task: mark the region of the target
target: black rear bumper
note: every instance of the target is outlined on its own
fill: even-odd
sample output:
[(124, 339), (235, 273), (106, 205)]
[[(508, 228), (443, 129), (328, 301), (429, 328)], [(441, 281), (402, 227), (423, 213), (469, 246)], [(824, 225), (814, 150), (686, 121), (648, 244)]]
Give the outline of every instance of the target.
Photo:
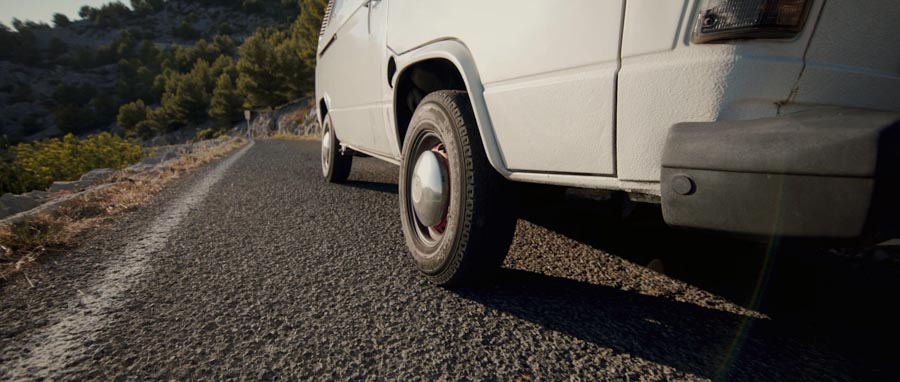
[(664, 218), (669, 225), (758, 236), (849, 239), (893, 237), (900, 233), (900, 114), (842, 109), (822, 109), (760, 120), (676, 124), (670, 131), (662, 160), (661, 189)]

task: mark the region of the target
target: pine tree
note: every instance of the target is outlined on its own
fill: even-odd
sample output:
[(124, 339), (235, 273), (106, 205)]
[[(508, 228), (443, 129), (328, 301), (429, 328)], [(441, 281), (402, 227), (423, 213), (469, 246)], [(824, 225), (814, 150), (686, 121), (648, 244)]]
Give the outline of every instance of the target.
[(298, 54), (300, 47), (298, 36), (292, 33), (288, 33), (283, 41), (278, 42), (275, 47), (276, 63), (276, 70), (280, 77), (282, 86), (279, 90), (280, 95), (287, 101), (292, 101), (302, 96), (305, 92), (309, 79), (310, 71), (304, 65), (299, 54)]
[(215, 118), (224, 124), (227, 124), (239, 120), (241, 115), (243, 100), (241, 96), (239, 95), (231, 77), (226, 72), (218, 78), (216, 87), (211, 100), (211, 105), (208, 113), (210, 117)]
[(261, 28), (246, 40), (240, 48), (240, 59), (237, 66), (239, 74), (237, 83), (239, 91), (245, 96), (245, 104), (246, 108), (274, 107), (284, 103), (288, 100), (283, 96), (284, 80), (279, 74), (277, 69), (277, 58), (275, 52), (276, 41), (284, 40), (284, 33), (270, 28)]
[(187, 75), (197, 77), (202, 83), (204, 92), (210, 97), (216, 85), (217, 78), (214, 74), (213, 70), (208, 61), (202, 59), (197, 61), (192, 69)]
[(131, 0), (131, 6), (135, 13), (142, 14), (151, 14), (159, 11), (164, 8), (164, 0)]
[(328, 1), (326, 0), (302, 0), (302, 6), (300, 15), (292, 26), (291, 32), (298, 42), (298, 48), (297, 53), (303, 65), (304, 73), (302, 87), (303, 91), (311, 91), (314, 87), (314, 72), (316, 64), (319, 35), (323, 17)]
[(160, 107), (150, 111), (147, 116), (147, 120), (153, 122), (157, 129), (159, 133), (164, 133), (169, 131), (170, 120), (164, 108)]
[(237, 82), (239, 91), (245, 96), (247, 108), (266, 107), (275, 107), (303, 96), (314, 88), (314, 73), (320, 26), (328, 0), (301, 0), (301, 13), (287, 32), (269, 28), (257, 30), (240, 48), (240, 59), (237, 66), (239, 74)]
[(182, 74), (172, 72), (166, 80), (165, 91), (162, 97), (162, 104), (167, 116), (174, 122), (184, 123), (193, 122), (200, 122), (207, 117), (207, 109), (209, 105), (211, 93), (216, 82), (212, 79), (209, 64), (202, 60), (198, 60), (191, 72)]
[(141, 41), (137, 48), (136, 57), (144, 65), (152, 67), (158, 67), (160, 63), (161, 52), (152, 41), (146, 39)]
[(233, 59), (227, 56), (223, 55), (216, 59), (211, 66), (211, 70), (213, 77), (218, 79), (222, 74), (228, 74), (233, 80), (238, 78), (238, 73), (236, 65)]
[(79, 13), (78, 14), (80, 18), (87, 20), (92, 19), (94, 16), (98, 11), (97, 9), (90, 6), (84, 5), (79, 9)]
[(66, 27), (70, 25), (71, 23), (70, 19), (65, 15), (60, 13), (55, 13), (52, 18), (53, 24), (57, 27)]

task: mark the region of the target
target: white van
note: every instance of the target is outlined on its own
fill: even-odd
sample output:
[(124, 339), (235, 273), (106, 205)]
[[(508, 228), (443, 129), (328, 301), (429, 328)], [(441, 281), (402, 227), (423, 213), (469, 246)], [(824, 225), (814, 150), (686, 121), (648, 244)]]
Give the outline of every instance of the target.
[(321, 29), (316, 74), (317, 113), (323, 126), (322, 171), (328, 182), (346, 181), (354, 155), (364, 154), (400, 165), (400, 213), (407, 244), (419, 269), (437, 284), (467, 282), (501, 265), (516, 226), (512, 203), (518, 182), (610, 190), (660, 204), (669, 225), (749, 235), (804, 238), (871, 239), (896, 234), (900, 220), (900, 5), (896, 0), (376, 0), (331, 0)]

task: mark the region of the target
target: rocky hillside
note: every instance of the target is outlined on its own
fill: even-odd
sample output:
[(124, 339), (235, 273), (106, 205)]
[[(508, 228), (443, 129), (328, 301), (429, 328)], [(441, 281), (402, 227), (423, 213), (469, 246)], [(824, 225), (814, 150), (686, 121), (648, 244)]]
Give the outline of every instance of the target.
[[(120, 105), (137, 99), (158, 100), (166, 84), (158, 78), (167, 67), (178, 71), (179, 62), (188, 69), (194, 64), (194, 57), (185, 58), (188, 47), (195, 47), (198, 40), (204, 40), (200, 49), (213, 50), (210, 61), (215, 58), (215, 53), (236, 56), (238, 46), (259, 28), (266, 26), (287, 26), (296, 18), (299, 9), (297, 0), (131, 0), (131, 9), (120, 3), (112, 3), (99, 8), (82, 7), (81, 20), (68, 20), (65, 16), (56, 15), (53, 26), (26, 21), (15, 21), (11, 29), (4, 26), (0, 30), (0, 145), (31, 141), (70, 132), (80, 134), (116, 129), (115, 120)], [(202, 56), (203, 50), (192, 54)]]

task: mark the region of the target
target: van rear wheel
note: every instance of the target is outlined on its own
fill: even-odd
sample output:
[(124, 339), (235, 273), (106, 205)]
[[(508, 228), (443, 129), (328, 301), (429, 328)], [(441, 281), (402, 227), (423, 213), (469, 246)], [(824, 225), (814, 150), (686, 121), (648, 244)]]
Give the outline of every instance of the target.
[(346, 181), (349, 175), (352, 164), (352, 155), (343, 155), (340, 150), (340, 142), (335, 135), (330, 115), (326, 115), (323, 124), (323, 133), (321, 143), (321, 164), (323, 176), (328, 183), (342, 183)]
[(440, 285), (459, 285), (477, 281), (501, 266), (508, 251), (514, 232), (516, 219), (511, 210), (515, 199), (509, 195), (513, 187), (492, 168), (486, 157), (467, 93), (460, 91), (439, 91), (430, 94), (419, 104), (412, 118), (404, 143), (400, 179), (400, 204), (402, 225), (408, 248), (419, 270), (432, 281)]

